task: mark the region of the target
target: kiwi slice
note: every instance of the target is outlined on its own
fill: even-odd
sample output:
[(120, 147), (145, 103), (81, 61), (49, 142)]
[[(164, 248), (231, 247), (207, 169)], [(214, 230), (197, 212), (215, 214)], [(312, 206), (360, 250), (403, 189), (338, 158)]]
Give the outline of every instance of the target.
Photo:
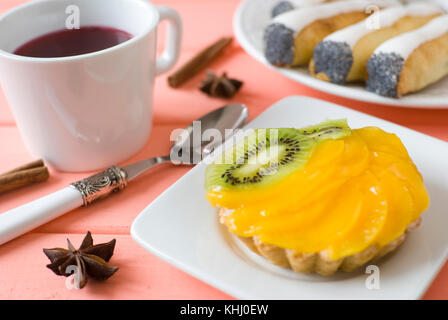
[(257, 129), (232, 147), (227, 150), (211, 164), (207, 167), (206, 172), (205, 186), (208, 191), (235, 190), (251, 190), (261, 188), (269, 188), (294, 172), (304, 167), (316, 146), (321, 142), (328, 139), (337, 139), (349, 136), (351, 132), (346, 120), (327, 121), (314, 126), (298, 129), (289, 128), (269, 129)]

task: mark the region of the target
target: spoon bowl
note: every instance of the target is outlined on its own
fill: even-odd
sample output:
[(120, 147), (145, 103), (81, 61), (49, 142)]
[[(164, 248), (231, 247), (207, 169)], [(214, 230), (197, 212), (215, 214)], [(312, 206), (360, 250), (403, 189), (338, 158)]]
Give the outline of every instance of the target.
[(248, 112), (247, 108), (244, 104), (235, 103), (226, 105), (211, 112), (194, 121), (187, 127), (180, 132), (175, 139), (169, 155), (147, 159), (121, 168), (126, 172), (126, 179), (129, 181), (156, 165), (169, 162), (175, 164), (194, 165), (200, 162), (203, 158), (212, 153), (214, 149), (226, 141), (238, 129), (240, 129), (246, 125), (248, 120)]
[(196, 164), (212, 152), (217, 147), (223, 143), (238, 129), (240, 129), (246, 125), (248, 120), (248, 109), (242, 104), (234, 103), (219, 108), (205, 115), (192, 123), (182, 131), (176, 138), (170, 152), (171, 161), (175, 163), (181, 163), (187, 165)]

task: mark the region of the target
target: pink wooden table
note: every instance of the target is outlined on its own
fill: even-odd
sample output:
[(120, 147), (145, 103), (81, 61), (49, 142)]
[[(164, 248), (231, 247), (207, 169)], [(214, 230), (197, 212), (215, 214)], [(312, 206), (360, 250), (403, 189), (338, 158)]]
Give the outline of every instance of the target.
[[(74, 211), (0, 247), (0, 299), (229, 299), (229, 296), (167, 264), (144, 250), (133, 241), (129, 234), (131, 222), (146, 206), (169, 186), (187, 172), (188, 168), (166, 166), (129, 185), (127, 191), (87, 208)], [(289, 95), (306, 95), (334, 102), (411, 128), (444, 140), (448, 142), (448, 110), (424, 110), (391, 108), (349, 100), (329, 95), (303, 86), (282, 77), (250, 58), (236, 42), (226, 55), (210, 66), (215, 71), (228, 71), (230, 75), (243, 80), (245, 84), (242, 90), (233, 100), (247, 104), (252, 119), (275, 102)], [(104, 283), (90, 282), (83, 290), (67, 290), (63, 277), (57, 277), (46, 267), (47, 259), (42, 252), (42, 248), (66, 245), (64, 240), (68, 237), (78, 246), (87, 230), (92, 231), (95, 242), (102, 242), (116, 237), (118, 241), (115, 254), (111, 262), (121, 268), (114, 276)], [(144, 149), (125, 163), (166, 153), (170, 148), (169, 135), (173, 129), (183, 127), (200, 115), (223, 105), (226, 101), (208, 98), (197, 90), (199, 76), (180, 89), (175, 90), (167, 87), (165, 75), (157, 79), (156, 88), (154, 127), (150, 139)], [(222, 36), (232, 34), (232, 16), (239, 0), (158, 0), (153, 2), (170, 6), (179, 11), (183, 19), (185, 33), (180, 64), (200, 49)], [(0, 171), (5, 171), (32, 160), (22, 141), (2, 92), (0, 93)], [(87, 175), (52, 171), (50, 180), (44, 184), (26, 187), (0, 196), (0, 213), (66, 186), (69, 183)], [(448, 263), (442, 270), (425, 294), (424, 299), (448, 299)], [(0, 0), (0, 13), (26, 1), (22, 0)]]

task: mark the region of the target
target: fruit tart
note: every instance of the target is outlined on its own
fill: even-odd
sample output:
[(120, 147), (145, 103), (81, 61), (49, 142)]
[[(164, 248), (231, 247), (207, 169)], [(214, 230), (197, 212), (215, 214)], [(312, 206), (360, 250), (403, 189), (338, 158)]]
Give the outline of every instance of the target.
[(429, 206), (429, 198), (421, 176), (403, 144), (397, 136), (375, 127), (350, 129), (345, 120), (336, 120), (301, 129), (288, 128), (255, 130), (214, 160), (207, 168), (205, 182), (208, 201), (219, 210), (219, 221), (252, 250), (276, 265), (290, 268), (294, 271), (302, 273), (315, 272), (322, 275), (330, 275), (340, 270), (350, 272), (376, 258), (381, 257), (396, 249), (405, 239), (407, 233), (419, 225), (421, 213)]

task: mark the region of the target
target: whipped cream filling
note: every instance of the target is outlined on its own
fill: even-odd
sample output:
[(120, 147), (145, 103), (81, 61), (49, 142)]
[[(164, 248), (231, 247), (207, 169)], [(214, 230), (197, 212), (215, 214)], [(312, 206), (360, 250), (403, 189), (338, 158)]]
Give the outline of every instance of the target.
[(374, 5), (385, 7), (401, 4), (398, 0), (348, 0), (346, 1), (337, 1), (309, 7), (301, 8), (286, 12), (276, 17), (272, 21), (272, 23), (277, 23), (281, 24), (297, 33), (313, 22), (317, 20), (329, 18), (336, 15), (356, 11), (364, 11), (368, 12), (369, 6)]
[(386, 28), (391, 26), (405, 16), (428, 16), (444, 12), (439, 6), (425, 2), (416, 2), (405, 6), (394, 6), (381, 10), (377, 13), (375, 13), (366, 19), (358, 23), (333, 33), (326, 37), (323, 41), (331, 41), (347, 43), (352, 49), (361, 38), (370, 33), (378, 30), (371, 27), (373, 23), (377, 22), (381, 28)]
[(448, 15), (443, 15), (432, 20), (422, 27), (416, 30), (405, 33), (389, 40), (385, 42), (374, 51), (374, 54), (383, 53), (396, 53), (406, 60), (414, 50), (424, 43), (440, 37), (448, 32)]

